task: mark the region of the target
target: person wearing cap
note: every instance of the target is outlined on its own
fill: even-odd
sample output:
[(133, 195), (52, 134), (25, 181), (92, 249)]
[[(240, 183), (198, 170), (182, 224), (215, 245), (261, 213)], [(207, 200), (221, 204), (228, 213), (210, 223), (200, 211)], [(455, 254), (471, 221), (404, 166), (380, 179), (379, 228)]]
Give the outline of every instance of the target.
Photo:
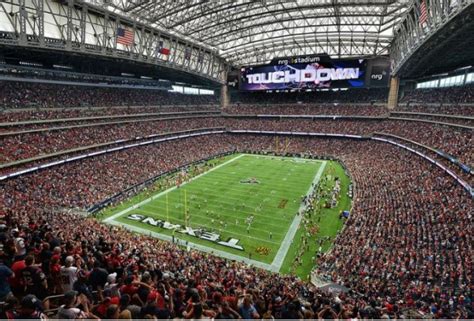
[(15, 318), (16, 311), (18, 307), (19, 303), (19, 301), (12, 293), (5, 298), (3, 307), (0, 310), (0, 319), (4, 320), (9, 319), (7, 320), (11, 320)]
[(109, 274), (107, 278), (107, 282), (104, 287), (104, 290), (110, 290), (113, 296), (120, 296), (119, 286), (116, 281), (117, 277), (117, 273), (115, 272), (110, 274)]
[(87, 299), (85, 296), (81, 295), (78, 296), (78, 292), (70, 290), (64, 294), (64, 304), (60, 306), (57, 315), (57, 319), (98, 319), (98, 317), (93, 314), (89, 311), (89, 304)]
[(33, 294), (29, 294), (22, 298), (19, 309), (17, 309), (16, 313), (14, 318), (19, 320), (24, 319), (33, 319), (44, 320), (48, 318), (42, 311), (42, 305), (40, 300)]

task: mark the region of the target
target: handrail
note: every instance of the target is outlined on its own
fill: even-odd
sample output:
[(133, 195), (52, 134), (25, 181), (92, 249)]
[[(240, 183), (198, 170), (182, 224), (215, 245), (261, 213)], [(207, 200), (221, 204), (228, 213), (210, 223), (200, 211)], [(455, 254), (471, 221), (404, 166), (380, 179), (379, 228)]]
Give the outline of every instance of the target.
[(423, 119), (411, 118), (395, 117), (387, 115), (388, 116), (367, 116), (345, 115), (277, 115), (251, 114), (240, 115), (236, 114), (226, 114), (222, 113), (222, 117), (227, 118), (276, 118), (280, 119), (291, 118), (310, 119), (314, 120), (319, 119), (334, 120), (343, 119), (366, 120), (397, 120), (410, 121), (423, 122), (442, 125), (460, 128), (467, 129), (474, 129), (474, 127), (463, 125)]
[(474, 116), (470, 116), (455, 114), (457, 115), (445, 114), (439, 114), (420, 112), (416, 112), (400, 111), (394, 110), (396, 111), (391, 111), (390, 114), (394, 114), (411, 115), (417, 115), (434, 117), (445, 118), (463, 119), (468, 120), (474, 120)]
[(329, 120), (344, 119), (373, 120), (383, 120), (388, 119), (389, 115), (373, 116), (351, 115), (316, 115), (294, 114), (233, 114), (221, 113), (222, 117), (227, 118), (275, 118), (282, 119), (289, 118), (312, 119), (312, 120), (317, 119), (325, 119)]
[(455, 127), (465, 129), (474, 129), (474, 127), (463, 125), (450, 123), (435, 121), (430, 120), (413, 118), (394, 117), (390, 117), (387, 119), (392, 120), (398, 120), (409, 121), (422, 122), (436, 124), (447, 126)]
[(452, 163), (456, 165), (462, 170), (472, 175), (472, 170), (470, 167), (463, 163), (459, 161), (454, 157), (439, 149), (436, 149), (432, 147), (422, 144), (412, 140), (405, 138), (392, 134), (385, 133), (379, 132), (375, 132), (372, 134), (376, 135), (395, 138), (412, 144), (426, 149), (444, 158)]

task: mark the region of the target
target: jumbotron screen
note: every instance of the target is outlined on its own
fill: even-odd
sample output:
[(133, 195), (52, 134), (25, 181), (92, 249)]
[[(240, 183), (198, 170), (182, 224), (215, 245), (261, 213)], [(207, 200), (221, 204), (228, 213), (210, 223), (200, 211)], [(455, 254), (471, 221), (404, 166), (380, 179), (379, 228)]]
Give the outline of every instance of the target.
[(287, 58), (274, 58), (269, 65), (264, 65), (240, 68), (240, 90), (245, 91), (274, 90), (297, 89), (341, 88), (362, 87), (366, 87), (366, 72), (369, 59), (332, 59), (327, 55), (320, 55), (316, 56), (303, 56)]

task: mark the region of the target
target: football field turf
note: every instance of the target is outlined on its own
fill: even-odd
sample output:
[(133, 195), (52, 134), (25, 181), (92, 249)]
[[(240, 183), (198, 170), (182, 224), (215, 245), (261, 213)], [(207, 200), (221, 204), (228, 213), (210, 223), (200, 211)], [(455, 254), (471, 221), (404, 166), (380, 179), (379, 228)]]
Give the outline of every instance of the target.
[(302, 197), (310, 191), (312, 183), (318, 181), (326, 165), (325, 161), (296, 158), (240, 154), (230, 156), (227, 160), (179, 187), (170, 188), (108, 217), (104, 221), (108, 223), (122, 225), (133, 230), (165, 239), (173, 238), (191, 243), (193, 247), (230, 258), (239, 259), (277, 271), (279, 270), (298, 227), (302, 215), (296, 215), (300, 209)]

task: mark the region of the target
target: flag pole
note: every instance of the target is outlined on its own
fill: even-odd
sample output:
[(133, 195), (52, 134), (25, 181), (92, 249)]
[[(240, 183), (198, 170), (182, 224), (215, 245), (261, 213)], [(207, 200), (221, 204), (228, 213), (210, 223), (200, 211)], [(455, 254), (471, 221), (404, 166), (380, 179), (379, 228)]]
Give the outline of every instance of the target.
[(189, 219), (187, 211), (187, 192), (185, 188), (184, 193), (184, 204), (185, 214), (187, 225), (189, 224)]
[(166, 193), (166, 206), (167, 220), (169, 223), (169, 208), (168, 197), (168, 193)]

